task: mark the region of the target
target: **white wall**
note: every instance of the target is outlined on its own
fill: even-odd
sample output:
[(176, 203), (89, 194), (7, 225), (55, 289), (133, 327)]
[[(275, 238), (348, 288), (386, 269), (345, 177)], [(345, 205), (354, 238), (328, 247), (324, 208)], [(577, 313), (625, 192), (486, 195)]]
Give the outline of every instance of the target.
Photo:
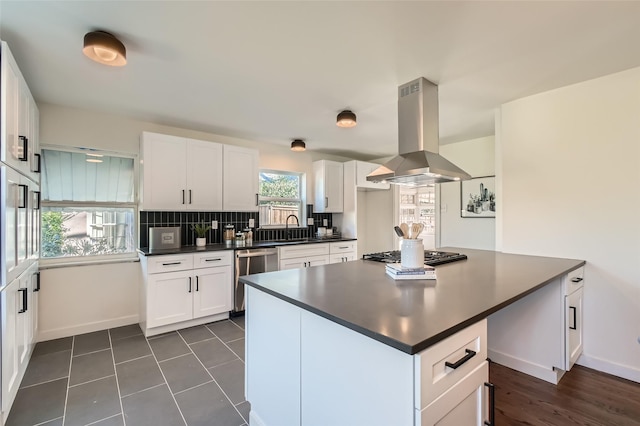
[[(495, 218), (462, 218), (460, 200), (460, 182), (439, 184), (439, 197), (440, 209), (436, 224), (439, 228), (439, 247), (460, 247), (493, 250), (495, 249)], [(440, 146), (440, 154), (474, 177), (478, 177), (495, 175), (495, 165), (494, 136), (481, 138)], [(496, 198), (496, 204), (501, 202), (500, 198)]]
[(498, 223), (503, 251), (570, 258), (585, 259), (584, 352), (578, 363), (640, 382), (640, 219), (640, 67), (519, 100), (501, 106), (497, 157), (502, 171), (502, 192), (498, 194), (503, 213)]
[[(138, 322), (139, 263), (121, 263), (106, 265), (92, 265), (42, 270), (42, 291), (40, 295), (40, 326), (39, 341), (93, 331)], [(307, 173), (307, 202), (311, 203), (313, 199), (313, 161), (320, 159), (346, 161), (350, 159), (308, 152), (295, 153), (286, 147), (205, 133), (134, 120), (124, 117), (42, 103), (38, 105), (40, 112), (40, 144), (76, 147), (86, 147), (135, 154), (139, 154), (139, 137), (142, 131), (148, 131), (255, 148), (260, 151), (260, 168), (296, 171)]]

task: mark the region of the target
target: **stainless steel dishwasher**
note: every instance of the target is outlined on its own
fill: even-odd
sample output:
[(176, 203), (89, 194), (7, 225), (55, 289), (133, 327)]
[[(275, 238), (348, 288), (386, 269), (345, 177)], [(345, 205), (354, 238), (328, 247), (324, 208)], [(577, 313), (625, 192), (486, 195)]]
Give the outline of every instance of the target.
[(244, 284), (238, 281), (240, 276), (265, 272), (278, 271), (278, 252), (276, 248), (256, 248), (254, 249), (235, 249), (235, 275), (234, 298), (234, 310), (230, 313), (233, 315), (239, 315), (245, 312), (245, 295)]

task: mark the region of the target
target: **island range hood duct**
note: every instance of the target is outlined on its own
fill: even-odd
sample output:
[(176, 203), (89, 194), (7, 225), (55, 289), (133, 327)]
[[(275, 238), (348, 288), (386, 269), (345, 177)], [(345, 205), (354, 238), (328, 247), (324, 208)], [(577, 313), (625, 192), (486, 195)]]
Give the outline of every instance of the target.
[(398, 113), (398, 135), (399, 155), (395, 157), (375, 170), (366, 177), (367, 181), (380, 182), (418, 187), (434, 183), (439, 183), (471, 179), (470, 175), (443, 157), (439, 155), (439, 139), (438, 86), (422, 77), (403, 85), (399, 86)]

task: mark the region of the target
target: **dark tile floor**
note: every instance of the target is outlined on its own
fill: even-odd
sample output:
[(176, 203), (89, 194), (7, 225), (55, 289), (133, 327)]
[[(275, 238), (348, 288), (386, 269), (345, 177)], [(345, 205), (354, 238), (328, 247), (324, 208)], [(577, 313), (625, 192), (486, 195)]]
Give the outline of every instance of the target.
[(225, 426), (240, 426), (248, 423), (249, 404), (244, 398), (244, 316), (177, 331), (145, 339), (138, 324), (44, 342), (37, 344), (8, 418), (7, 426), (57, 425), (138, 426), (218, 425)]

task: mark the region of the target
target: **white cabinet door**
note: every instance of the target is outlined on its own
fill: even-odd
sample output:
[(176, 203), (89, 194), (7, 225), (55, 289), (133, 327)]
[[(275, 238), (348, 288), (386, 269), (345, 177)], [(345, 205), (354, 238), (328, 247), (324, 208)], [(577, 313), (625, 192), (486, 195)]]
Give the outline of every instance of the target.
[(195, 291), (193, 297), (193, 318), (198, 318), (230, 311), (232, 310), (232, 267), (217, 267), (211, 268), (199, 269), (195, 271)]
[(420, 412), (416, 418), (418, 426), (451, 426), (470, 425), (482, 426), (487, 418), (485, 414), (486, 412), (485, 384), (488, 380), (488, 362), (484, 361), (480, 366), (448, 390), (432, 403)]
[(306, 267), (306, 258), (295, 258), (293, 259), (288, 259), (280, 260), (279, 269), (280, 270), (293, 269), (297, 269)]
[(30, 311), (30, 340), (31, 350), (35, 345), (35, 341), (38, 335), (39, 327), (39, 317), (38, 313), (39, 307), (40, 276), (38, 269), (38, 265), (36, 262), (32, 267), (32, 271), (30, 274), (31, 280), (30, 287), (31, 299), (29, 307)]
[(224, 145), (223, 150), (223, 211), (258, 211), (258, 190), (259, 180), (258, 176), (259, 158), (259, 152), (254, 149), (247, 148), (229, 145)]
[(567, 333), (566, 340), (566, 358), (565, 362), (566, 370), (570, 370), (583, 351), (582, 313), (583, 307), (583, 289), (582, 287), (565, 297)]
[(31, 167), (31, 177), (35, 182), (40, 183), (41, 163), (41, 155), (39, 135), (39, 111), (34, 99), (30, 95), (29, 110), (29, 116), (30, 132), (31, 138), (29, 144), (30, 155), (29, 159)]
[(185, 210), (187, 197), (187, 152), (184, 139), (172, 136), (143, 132), (141, 142), (142, 168), (141, 166), (142, 204), (142, 210)]
[(0, 95), (3, 99), (3, 103), (0, 109), (1, 118), (0, 122), (1, 136), (0, 134), (2, 149), (0, 153), (0, 160), (25, 173), (28, 173), (28, 154), (25, 141), (21, 136), (19, 126), (20, 100), (20, 88), (22, 76), (18, 67), (6, 43), (2, 42), (1, 47), (0, 70)]
[(217, 143), (187, 139), (187, 161), (186, 204), (187, 210), (202, 211), (212, 210), (213, 211), (220, 211), (222, 208), (222, 145)]
[(149, 275), (148, 282), (147, 318), (149, 327), (155, 327), (187, 320), (192, 319), (192, 295), (195, 283), (192, 275), (192, 271), (181, 271), (179, 272), (173, 272)]
[(4, 247), (2, 247), (4, 254), (4, 263), (6, 277), (6, 281), (9, 282), (18, 277), (17, 264), (17, 220), (18, 190), (20, 183), (20, 174), (8, 166), (0, 165), (0, 184), (1, 182), (0, 194), (3, 198), (0, 213), (0, 219), (2, 220), (5, 231)]
[(390, 184), (388, 183), (375, 182), (367, 181), (366, 176), (378, 168), (380, 164), (358, 161), (356, 161), (356, 186), (361, 188), (376, 189), (381, 189), (385, 190), (390, 188)]
[(16, 278), (1, 293), (2, 331), (2, 411), (6, 413), (10, 407), (16, 392), (19, 385), (18, 348), (18, 311), (22, 302), (22, 295), (20, 291), (20, 279)]
[(341, 263), (356, 260), (356, 256), (355, 252), (352, 252), (348, 253), (343, 253), (330, 255), (329, 263), (333, 264), (336, 263)]
[(338, 213), (343, 212), (343, 206), (344, 202), (343, 195), (344, 191), (343, 164), (338, 162), (323, 160), (314, 162), (315, 198), (314, 211), (321, 213)]
[(33, 181), (29, 181), (28, 217), (27, 219), (29, 224), (28, 228), (27, 243), (28, 244), (27, 255), (29, 259), (37, 260), (39, 258), (40, 248), (40, 201), (41, 203), (40, 189), (39, 185)]

